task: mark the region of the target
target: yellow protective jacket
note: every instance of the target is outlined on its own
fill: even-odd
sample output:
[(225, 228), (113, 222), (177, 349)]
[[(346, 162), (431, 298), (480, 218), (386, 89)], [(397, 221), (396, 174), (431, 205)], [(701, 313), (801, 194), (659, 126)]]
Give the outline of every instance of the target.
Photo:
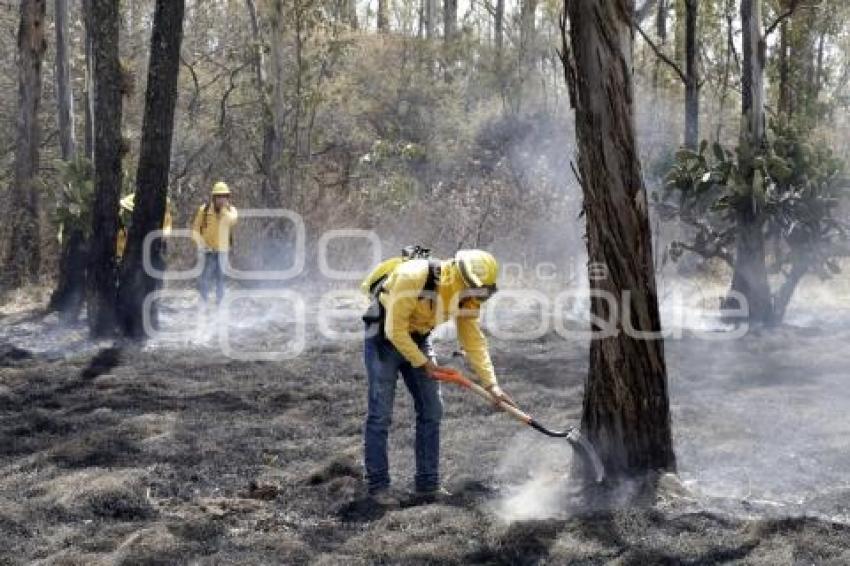
[[(128, 234), (125, 226), (119, 226), (116, 241), (116, 257), (122, 259), (125, 252)], [(169, 236), (172, 229), (172, 217), (170, 204), (168, 204), (165, 213), (163, 221), (162, 228), (165, 236)]]
[(192, 232), (202, 240), (205, 247), (208, 251), (221, 252), (229, 251), (231, 242), (231, 232), (237, 221), (238, 215), (236, 208), (230, 205), (216, 213), (213, 204), (203, 204), (196, 213), (192, 225)]
[(427, 357), (420, 351), (410, 333), (426, 334), (443, 322), (453, 319), (457, 327), (458, 339), (461, 346), (466, 352), (470, 364), (484, 387), (497, 384), (493, 365), (489, 353), (487, 341), (480, 326), (480, 312), (478, 308), (460, 311), (459, 302), (460, 294), (465, 288), (458, 269), (453, 261), (442, 261), (440, 278), (437, 287), (438, 300), (432, 301), (420, 297), (427, 280), (429, 268), (427, 260), (411, 260), (400, 264), (390, 275), (384, 284), (380, 299), (386, 311), (385, 332), (387, 338), (414, 367), (420, 367), (427, 362)]

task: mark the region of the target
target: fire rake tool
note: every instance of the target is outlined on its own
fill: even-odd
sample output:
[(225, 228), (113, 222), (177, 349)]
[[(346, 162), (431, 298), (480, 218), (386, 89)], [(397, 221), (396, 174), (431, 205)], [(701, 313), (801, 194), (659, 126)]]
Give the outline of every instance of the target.
[[(502, 400), (498, 400), (498, 407), (524, 424), (529, 426), (547, 436), (566, 439), (585, 464), (585, 469), (589, 471), (596, 483), (600, 483), (604, 480), (605, 474), (604, 467), (593, 446), (581, 433), (576, 427), (570, 427), (562, 431), (554, 431), (547, 428), (530, 416), (518, 408)], [(435, 376), (440, 382), (452, 383), (469, 390), (491, 403), (497, 400), (484, 388), (463, 375), (460, 371), (449, 369), (446, 371), (437, 372)]]

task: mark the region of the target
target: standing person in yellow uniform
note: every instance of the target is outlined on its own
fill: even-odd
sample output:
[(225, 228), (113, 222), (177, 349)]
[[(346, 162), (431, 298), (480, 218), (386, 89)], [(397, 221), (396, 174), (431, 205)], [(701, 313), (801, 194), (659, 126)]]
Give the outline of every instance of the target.
[(218, 182), (214, 185), (211, 195), (211, 200), (200, 207), (193, 220), (192, 229), (196, 239), (200, 244), (203, 257), (203, 270), (198, 283), (202, 302), (207, 302), (211, 284), (215, 285), (217, 305), (221, 303), (225, 292), (223, 265), (223, 261), (230, 250), (232, 243), (232, 231), (238, 219), (237, 209), (231, 204), (231, 190), (225, 182)]
[(513, 402), (499, 387), (479, 319), (481, 304), (495, 293), (499, 267), (493, 255), (481, 250), (465, 250), (457, 253), (454, 259), (446, 261), (415, 259), (398, 263), (383, 280), (374, 281), (371, 274), (361, 286), (376, 295), (378, 303), (364, 318), (367, 324), (364, 354), (368, 378), (368, 410), (365, 427), (365, 465), (369, 494), (378, 504), (391, 505), (397, 501), (389, 492), (390, 480), (387, 447), (397, 379), (401, 375), (412, 397), (416, 414), (415, 453), (416, 474), (415, 481), (416, 498), (420, 501), (431, 501), (448, 494), (440, 485), (439, 463), (442, 404), (439, 382), (433, 376), (439, 369), (434, 359), (429, 336), (437, 324), (453, 319), (457, 327), (458, 340), (481, 383), (497, 399)]
[[(119, 226), (116, 241), (116, 257), (120, 263), (122, 259), (125, 251), (129, 229), (130, 220), (135, 206), (135, 193), (131, 193), (120, 200), (119, 217)], [(172, 227), (172, 211), (171, 200), (169, 197), (166, 202), (166, 208), (162, 226), (163, 235), (168, 237), (171, 233)], [(165, 253), (165, 241), (163, 241), (163, 256)]]

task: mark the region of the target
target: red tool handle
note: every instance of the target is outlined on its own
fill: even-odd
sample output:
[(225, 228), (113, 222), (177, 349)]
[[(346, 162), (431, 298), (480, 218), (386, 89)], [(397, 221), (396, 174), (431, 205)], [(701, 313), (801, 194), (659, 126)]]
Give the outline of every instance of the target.
[(519, 409), (502, 400), (498, 399), (492, 395), (484, 388), (471, 380), (465, 376), (459, 371), (452, 368), (445, 368), (433, 373), (434, 377), (441, 382), (452, 383), (471, 390), (478, 395), (491, 403), (496, 402), (499, 408), (500, 408), (524, 424), (529, 425), (533, 422), (533, 418)]

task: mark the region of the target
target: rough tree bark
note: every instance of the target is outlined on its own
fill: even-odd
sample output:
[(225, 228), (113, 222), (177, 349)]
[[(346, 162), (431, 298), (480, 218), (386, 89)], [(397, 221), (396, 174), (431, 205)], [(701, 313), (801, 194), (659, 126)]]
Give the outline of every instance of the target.
[(69, 38), (69, 11), (68, 0), (55, 0), (54, 10), (55, 14), (56, 48), (56, 77), (59, 132), (62, 160), (71, 161), (75, 158), (76, 150), (76, 138), (74, 124), (74, 100), (71, 79), (71, 74)]
[[(657, 7), (655, 22), (656, 34), (658, 38), (659, 46), (662, 47), (666, 45), (668, 38), (667, 22), (669, 9), (669, 0), (659, 0)], [(653, 67), (652, 84), (653, 97), (651, 103), (653, 114), (658, 105), (659, 101), (658, 91), (660, 78), (660, 73), (662, 62), (657, 56)]]
[(778, 109), (780, 114), (790, 114), (789, 89), (788, 32), (788, 26), (787, 21), (783, 21), (780, 25), (780, 30), (779, 51), (778, 55), (779, 61), (779, 86)]
[(761, 0), (742, 0), (741, 7), (743, 58), (742, 87), (742, 134), (747, 140), (760, 145), (764, 137), (765, 126), (764, 117), (764, 79), (765, 49), (761, 18)]
[(91, 0), (92, 36), (95, 85), (94, 94), (94, 113), (97, 117), (95, 125), (95, 159), (94, 182), (95, 189), (87, 280), (87, 309), (89, 329), (93, 337), (111, 336), (115, 332), (117, 295), (115, 253), (122, 166), (121, 162), (124, 144), (121, 133), (122, 107), (122, 75), (119, 57), (120, 6), (118, 0)]
[(495, 43), (497, 54), (497, 70), (501, 69), (504, 41), (504, 27), (505, 5), (505, 0), (497, 0), (495, 9), (494, 20), (494, 27)]
[(246, 0), (246, 7), (248, 11), (251, 26), (253, 50), (252, 64), (254, 68), (255, 78), (256, 84), (259, 90), (263, 92), (266, 84), (265, 59), (265, 51), (261, 31), (259, 15), (254, 0)]
[(726, 42), (724, 60), (723, 73), (721, 83), (718, 107), (718, 117), (715, 135), (715, 141), (721, 144), (724, 122), (725, 106), (728, 98), (731, 68), (733, 60), (737, 63), (738, 59), (734, 43), (734, 26), (733, 26), (735, 6), (735, 0), (724, 0), (724, 17), (726, 24)]
[[(675, 470), (676, 462), (672, 444), (664, 341), (637, 333), (659, 333), (661, 326), (655, 281), (648, 207), (637, 147), (633, 111), (632, 58), (633, 1), (629, 0), (564, 0), (569, 22), (569, 42), (563, 38), (565, 72), (576, 117), (580, 175), (587, 223), (587, 244), (591, 268), (590, 286), (595, 296), (591, 302), (591, 315), (601, 320), (617, 320), (618, 335), (591, 340), (590, 367), (585, 390), (582, 428), (597, 448), (611, 478), (651, 477), (657, 472)], [(629, 312), (614, 313), (613, 303), (622, 304)]]
[(85, 157), (94, 163), (94, 64), (93, 45), (92, 41), (94, 25), (92, 19), (92, 0), (82, 0), (82, 4), (83, 18), (85, 30), (85, 91), (84, 95), (85, 109), (84, 117), (85, 123), (84, 135), (85, 149)]
[(819, 35), (818, 42), (815, 73), (813, 89), (813, 103), (817, 103), (823, 85), (824, 73), (824, 58), (825, 42), (826, 32), (821, 31)]
[(657, 7), (655, 25), (656, 23), (656, 32), (658, 36), (660, 45), (664, 45), (667, 41), (667, 20), (669, 8), (669, 0), (659, 0)]
[(389, 0), (378, 0), (377, 23), (377, 28), (379, 33), (389, 33)]
[[(136, 185), (135, 202), (121, 273), (119, 292), (119, 319), (122, 332), (129, 337), (144, 338), (143, 312), (145, 299), (159, 287), (159, 280), (154, 278), (143, 267), (144, 240), (151, 232), (161, 229), (165, 213), (169, 180), (172, 140), (176, 102), (185, 4), (184, 0), (157, 0), (155, 9), (152, 32), (145, 108)], [(164, 268), (162, 238), (155, 238), (151, 243), (151, 265), (160, 270)], [(153, 304), (152, 323), (156, 324), (155, 304)]]
[(349, 26), (354, 30), (358, 29), (358, 21), (356, 9), (356, 0), (336, 0), (335, 12), (337, 21), (338, 21)]
[(6, 260), (7, 272), (7, 284), (13, 288), (37, 282), (40, 262), (40, 206), (38, 172), (41, 130), (38, 118), (42, 87), (42, 63), (46, 49), (45, 26), (46, 0), (21, 0), (18, 36), (18, 52), (17, 61), (19, 84), (19, 108), (17, 122), (14, 179), (9, 191), (10, 205), (10, 221), (9, 246)]
[(678, 65), (683, 66), (685, 61), (686, 31), (686, 25), (685, 0), (671, 0), (674, 13), (674, 60)]
[[(71, 77), (69, 30), (69, 0), (56, 0), (54, 5), (56, 38), (56, 74), (57, 108), (61, 157), (66, 163), (76, 159), (77, 147), (74, 123), (74, 101)], [(79, 228), (64, 227), (57, 284), (51, 296), (49, 310), (58, 311), (64, 321), (69, 322), (76, 320), (82, 307), (85, 290), (85, 237)]]
[(536, 16), (538, 0), (521, 0), (520, 19), (520, 59), (522, 63), (522, 72), (528, 72), (535, 62), (536, 42)]
[(348, 0), (347, 6), (348, 12), (348, 24), (355, 30), (359, 29), (359, 21), (357, 11), (357, 5), (356, 0)]
[(437, 22), (437, 0), (423, 0), (424, 4), (425, 35), (427, 39), (431, 40), (436, 38)]
[(263, 160), (267, 181), (266, 202), (267, 206), (284, 206), (283, 185), (284, 172), (283, 168), (285, 124), (285, 66), (284, 5), (283, 0), (274, 0), (271, 18), (271, 47), (270, 76), (271, 84), (265, 87), (270, 97), (268, 102), (264, 142)]
[(457, 22), (458, 4), (457, 0), (443, 0), (444, 24), (444, 40), (447, 44), (451, 42), (456, 38), (457, 32)]
[[(764, 222), (763, 215), (756, 193), (759, 188), (753, 187), (753, 197), (737, 211), (738, 228), (735, 261), (731, 289), (747, 299), (750, 323), (769, 323), (773, 320), (771, 294), (767, 276), (765, 257)], [(764, 76), (765, 48), (762, 26), (760, 0), (742, 0), (741, 12), (743, 39), (742, 106), (741, 144), (751, 152), (759, 151), (763, 143), (765, 132), (764, 105)], [(751, 186), (759, 181), (751, 167), (743, 172), (745, 181)]]
[(685, 146), (691, 149), (697, 149), (699, 142), (700, 96), (700, 83), (697, 56), (697, 32), (698, 10), (698, 0), (685, 0), (686, 22), (686, 31), (685, 35), (686, 47), (686, 76), (685, 87), (686, 91), (685, 118)]
[(270, 58), (266, 59), (259, 14), (254, 0), (246, 0), (246, 6), (249, 13), (255, 50), (253, 63), (257, 88), (260, 94), (263, 112), (263, 146), (260, 166), (264, 177), (262, 192), (263, 205), (269, 207), (282, 207), (284, 202), (283, 187), (283, 170), (285, 118), (285, 65), (284, 4), (282, 0), (272, 0), (269, 18), (269, 32)]

